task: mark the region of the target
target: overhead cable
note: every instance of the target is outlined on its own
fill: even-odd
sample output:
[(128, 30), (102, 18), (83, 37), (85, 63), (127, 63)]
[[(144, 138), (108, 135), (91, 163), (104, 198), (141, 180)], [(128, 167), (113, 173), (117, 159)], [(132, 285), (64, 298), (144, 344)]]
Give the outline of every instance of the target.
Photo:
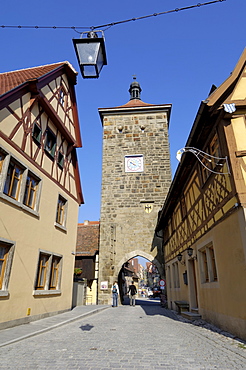
[(209, 2), (194, 4), (196, 5), (185, 6), (187, 7), (178, 8), (148, 15), (132, 18), (120, 21), (94, 26), (87, 27), (85, 26), (41, 26), (35, 25), (37, 26), (25, 25), (0, 25), (0, 28), (7, 28), (28, 29), (70, 29), (75, 31), (81, 29), (89, 29), (93, 30), (97, 29), (110, 28), (113, 26), (126, 23), (133, 21), (136, 21), (145, 19), (162, 15), (180, 12), (178, 11), (188, 10), (201, 7), (207, 5), (211, 5), (217, 3), (227, 1), (225, 0), (214, 0)]

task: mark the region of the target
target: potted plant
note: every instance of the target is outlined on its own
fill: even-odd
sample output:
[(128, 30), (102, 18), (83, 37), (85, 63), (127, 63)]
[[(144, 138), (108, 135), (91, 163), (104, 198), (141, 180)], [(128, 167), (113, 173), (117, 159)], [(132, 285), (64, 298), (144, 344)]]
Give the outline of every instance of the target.
[(82, 269), (80, 268), (74, 268), (74, 280), (76, 281), (80, 280), (80, 276), (82, 273)]

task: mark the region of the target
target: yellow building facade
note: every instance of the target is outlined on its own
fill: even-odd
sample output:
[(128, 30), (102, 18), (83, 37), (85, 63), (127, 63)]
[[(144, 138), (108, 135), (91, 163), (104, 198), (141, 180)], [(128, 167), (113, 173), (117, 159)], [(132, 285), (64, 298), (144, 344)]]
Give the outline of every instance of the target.
[(202, 101), (186, 145), (178, 154), (181, 158), (167, 198), (159, 217), (155, 233), (154, 244), (162, 238), (165, 258), (168, 306), (173, 309), (180, 310), (183, 316), (193, 319), (201, 317), (205, 320), (245, 340), (246, 336), (246, 292), (245, 288), (246, 276), (246, 143), (246, 49), (229, 78), (219, 88), (213, 87), (210, 94), (206, 100)]
[(74, 253), (76, 246), (78, 207), (83, 201), (78, 168), (76, 149), (81, 146), (81, 142), (74, 86), (76, 82), (76, 72), (68, 62), (60, 63), (0, 74), (0, 234), (0, 328), (7, 327), (37, 319), (52, 314), (71, 309), (74, 262)]

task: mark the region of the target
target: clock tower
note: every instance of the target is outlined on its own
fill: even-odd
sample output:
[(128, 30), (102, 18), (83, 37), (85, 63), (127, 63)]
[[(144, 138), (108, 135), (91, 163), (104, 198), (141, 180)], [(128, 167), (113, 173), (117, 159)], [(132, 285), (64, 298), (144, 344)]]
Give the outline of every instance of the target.
[(124, 293), (124, 278), (121, 271), (122, 265), (132, 258), (139, 256), (145, 257), (156, 265), (161, 276), (164, 277), (163, 265), (164, 261), (162, 247), (151, 246), (159, 210), (163, 204), (171, 183), (171, 175), (168, 130), (171, 108), (171, 104), (154, 105), (143, 102), (140, 97), (141, 88), (135, 77), (130, 86), (130, 101), (124, 105), (112, 108), (100, 108), (99, 112), (103, 127), (103, 153), (100, 230), (99, 261), (98, 304), (111, 304), (111, 286), (115, 280), (119, 281), (121, 297)]

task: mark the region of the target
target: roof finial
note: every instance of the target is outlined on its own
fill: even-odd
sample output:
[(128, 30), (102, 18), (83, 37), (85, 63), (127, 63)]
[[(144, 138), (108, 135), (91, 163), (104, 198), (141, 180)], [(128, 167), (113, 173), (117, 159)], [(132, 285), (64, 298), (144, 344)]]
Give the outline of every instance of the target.
[(136, 75), (133, 75), (133, 80), (135, 80), (131, 83), (129, 91), (130, 93), (130, 100), (136, 99), (141, 100), (140, 98), (140, 94), (142, 90), (139, 84), (136, 80)]

